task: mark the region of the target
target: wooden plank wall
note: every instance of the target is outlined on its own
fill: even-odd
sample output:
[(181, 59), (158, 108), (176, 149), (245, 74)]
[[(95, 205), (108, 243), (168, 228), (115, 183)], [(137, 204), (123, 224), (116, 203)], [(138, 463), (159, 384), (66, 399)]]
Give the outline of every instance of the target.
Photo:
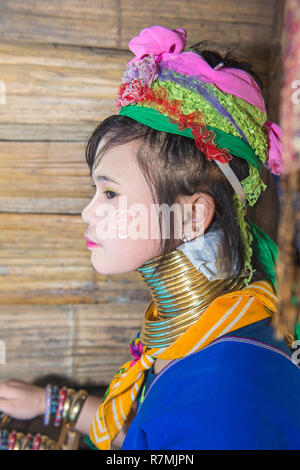
[(6, 365), (0, 365), (1, 381), (12, 378), (30, 381), (47, 374), (57, 374), (71, 378), (81, 384), (107, 384), (122, 363), (130, 359), (128, 343), (140, 328), (144, 309), (152, 297), (135, 272), (105, 277), (94, 271), (84, 239), (85, 226), (80, 215), (92, 195), (84, 153), (87, 137), (103, 118), (115, 113), (114, 100), (126, 64), (132, 56), (127, 42), (143, 28), (156, 24), (170, 28), (183, 27), (188, 31), (188, 46), (203, 39), (223, 52), (233, 47), (241, 58), (251, 60), (265, 85), (265, 98), (269, 106), (271, 93), (270, 83), (271, 55), (277, 9), (276, 0), (253, 1), (217, 0), (172, 0), (145, 2), (134, 0), (89, 1), (1, 0), (0, 5), (0, 78), (6, 86), (6, 103), (0, 105), (0, 211), (1, 215), (0, 246), (0, 339), (6, 343)]

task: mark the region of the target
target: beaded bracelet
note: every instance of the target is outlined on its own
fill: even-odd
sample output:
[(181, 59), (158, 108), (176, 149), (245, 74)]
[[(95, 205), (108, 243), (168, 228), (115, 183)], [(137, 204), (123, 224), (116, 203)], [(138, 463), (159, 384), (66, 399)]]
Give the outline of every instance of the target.
[(16, 440), (16, 431), (11, 431), (9, 435), (8, 446), (8, 450), (12, 450), (14, 447)]
[(66, 389), (66, 387), (59, 388), (58, 386), (50, 384), (47, 384), (46, 389), (46, 401), (44, 419), (44, 425), (47, 426), (49, 425), (51, 417), (53, 416), (58, 418), (55, 421), (55, 426), (58, 426), (60, 423), (59, 415), (57, 416), (58, 409), (60, 405), (59, 402), (61, 394), (61, 393), (65, 393), (61, 391)]
[[(48, 425), (50, 421), (51, 416), (55, 416), (54, 425), (56, 427), (60, 426), (62, 421), (66, 422), (68, 421), (72, 427), (75, 426), (77, 419), (88, 394), (85, 390), (81, 390), (76, 394), (75, 390), (64, 386), (60, 389), (54, 385), (48, 384), (46, 387), (46, 401), (44, 421), (44, 425)], [(71, 414), (71, 419), (68, 418)]]
[(54, 426), (57, 427), (61, 424), (63, 409), (67, 394), (67, 387), (65, 386), (63, 386), (60, 391), (58, 407), (56, 413), (54, 422)]
[(51, 384), (47, 384), (46, 387), (46, 401), (44, 419), (44, 426), (48, 426), (50, 421), (51, 411), (51, 398), (52, 386)]
[(9, 436), (10, 433), (5, 429), (1, 429), (3, 430), (0, 430), (0, 450), (7, 450), (8, 446)]
[(32, 448), (32, 450), (39, 450), (41, 442), (41, 434), (39, 433), (37, 433), (34, 437)]
[(51, 403), (51, 416), (56, 416), (57, 406), (58, 408), (60, 390), (58, 386), (54, 385), (52, 386)]

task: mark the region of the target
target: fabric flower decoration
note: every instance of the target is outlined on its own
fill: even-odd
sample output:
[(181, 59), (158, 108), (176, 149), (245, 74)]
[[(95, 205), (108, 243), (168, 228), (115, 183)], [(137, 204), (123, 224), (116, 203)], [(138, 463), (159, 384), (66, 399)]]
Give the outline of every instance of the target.
[(134, 80), (134, 81), (120, 85), (117, 97), (115, 103), (115, 105), (118, 109), (124, 106), (127, 106), (131, 104), (135, 104), (140, 101), (144, 97), (146, 92), (144, 87), (142, 83), (138, 80)]
[(166, 52), (175, 53), (180, 53), (185, 48), (186, 42), (186, 31), (182, 28), (178, 28), (174, 30), (170, 30), (161, 26), (152, 26), (142, 30), (139, 35), (131, 39), (131, 40), (128, 44), (130, 50), (137, 56), (129, 62), (128, 65), (133, 61), (142, 59), (145, 55), (152, 54), (156, 56)]
[(140, 339), (141, 338), (136, 338), (132, 340), (129, 345), (131, 354), (134, 358), (134, 360), (130, 363), (130, 367), (131, 367), (138, 361), (141, 356), (143, 352), (143, 345)]
[(135, 80), (139, 80), (143, 85), (147, 85), (150, 87), (153, 82), (158, 78), (158, 68), (155, 60), (155, 56), (152, 54), (150, 54), (138, 61), (134, 61), (129, 65), (127, 69), (123, 75), (122, 80), (123, 83), (130, 82)]

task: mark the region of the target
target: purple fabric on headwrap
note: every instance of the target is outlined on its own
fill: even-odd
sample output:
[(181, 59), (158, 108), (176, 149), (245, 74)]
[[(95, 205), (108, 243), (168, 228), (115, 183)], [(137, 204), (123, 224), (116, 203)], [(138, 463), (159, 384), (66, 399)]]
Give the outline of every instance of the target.
[(175, 75), (173, 71), (163, 68), (163, 63), (159, 63), (162, 67), (157, 76), (162, 80), (169, 80), (189, 88), (197, 90), (211, 105), (217, 109), (220, 114), (229, 119), (238, 131), (245, 142), (249, 144), (248, 140), (229, 112), (220, 104), (216, 96), (212, 95), (205, 87), (205, 84), (200, 82), (199, 80), (189, 76), (183, 76)]

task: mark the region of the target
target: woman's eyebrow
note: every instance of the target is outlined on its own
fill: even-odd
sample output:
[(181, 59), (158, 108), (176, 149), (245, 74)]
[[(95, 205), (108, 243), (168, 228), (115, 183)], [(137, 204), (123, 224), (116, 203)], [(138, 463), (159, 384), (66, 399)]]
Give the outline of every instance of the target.
[(112, 182), (118, 185), (120, 185), (120, 183), (119, 183), (115, 180), (109, 176), (107, 175), (94, 175), (95, 180), (99, 182), (104, 180), (105, 181)]

